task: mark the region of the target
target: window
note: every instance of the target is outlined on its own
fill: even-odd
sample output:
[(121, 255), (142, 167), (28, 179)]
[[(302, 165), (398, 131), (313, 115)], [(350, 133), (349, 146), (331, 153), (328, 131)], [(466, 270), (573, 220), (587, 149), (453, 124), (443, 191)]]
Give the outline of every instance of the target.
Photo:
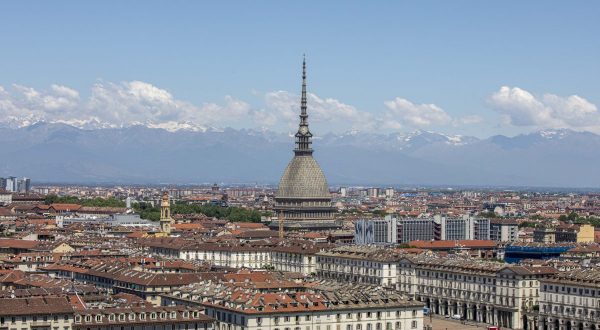
[(412, 321), (411, 323), (411, 327), (412, 329), (416, 329), (417, 327), (417, 321)]

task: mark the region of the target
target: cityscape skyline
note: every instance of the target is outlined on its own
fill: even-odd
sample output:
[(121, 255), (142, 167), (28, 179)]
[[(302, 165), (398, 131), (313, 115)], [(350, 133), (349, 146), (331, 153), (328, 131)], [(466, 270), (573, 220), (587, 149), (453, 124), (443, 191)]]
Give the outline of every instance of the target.
[(600, 2), (433, 0), (414, 2), (309, 1), (87, 1), (63, 0), (48, 2), (0, 1), (0, 311), (0, 330), (501, 330), (600, 330), (600, 152), (599, 72), (600, 44), (593, 42), (600, 27)]
[[(293, 132), (296, 107), (299, 94), (293, 68), (304, 52), (313, 70), (308, 101), (313, 113), (315, 132), (319, 135), (357, 130), (372, 132), (406, 132), (418, 129), (481, 137), (502, 134), (510, 136), (542, 129), (568, 128), (580, 131), (600, 132), (599, 97), (593, 86), (600, 85), (597, 59), (600, 55), (598, 45), (584, 40), (592, 40), (599, 23), (593, 17), (595, 3), (584, 6), (553, 2), (508, 3), (504, 5), (482, 4), (467, 1), (451, 4), (432, 2), (421, 5), (403, 3), (377, 7), (353, 3), (338, 7), (335, 3), (319, 5), (307, 13), (310, 25), (293, 15), (302, 9), (295, 4), (272, 5), (268, 2), (250, 5), (236, 3), (245, 10), (231, 11), (232, 4), (190, 4), (168, 8), (155, 1), (142, 8), (128, 3), (109, 6), (68, 2), (41, 4), (31, 11), (27, 2), (9, 2), (1, 4), (0, 17), (4, 28), (0, 35), (6, 47), (0, 80), (0, 110), (9, 125), (22, 125), (40, 120), (65, 122), (85, 127), (126, 126), (138, 123), (168, 129), (211, 127), (249, 128)], [(366, 13), (361, 20), (350, 19), (360, 12)], [(49, 24), (50, 17), (62, 24)], [(208, 15), (212, 12), (231, 16)], [(10, 29), (20, 23), (21, 29)], [(114, 10), (120, 15), (107, 15)]]

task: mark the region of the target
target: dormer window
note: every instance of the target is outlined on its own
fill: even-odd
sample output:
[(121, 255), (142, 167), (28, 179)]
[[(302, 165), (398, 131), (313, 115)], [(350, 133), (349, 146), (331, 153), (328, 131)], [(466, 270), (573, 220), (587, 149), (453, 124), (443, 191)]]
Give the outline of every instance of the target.
[(154, 320), (157, 318), (157, 314), (155, 313), (151, 313), (150, 317), (153, 321)]
[(96, 315), (96, 322), (101, 322), (102, 320), (102, 316), (100, 315)]
[(86, 315), (85, 317), (85, 321), (87, 322), (91, 322), (92, 318), (91, 315)]

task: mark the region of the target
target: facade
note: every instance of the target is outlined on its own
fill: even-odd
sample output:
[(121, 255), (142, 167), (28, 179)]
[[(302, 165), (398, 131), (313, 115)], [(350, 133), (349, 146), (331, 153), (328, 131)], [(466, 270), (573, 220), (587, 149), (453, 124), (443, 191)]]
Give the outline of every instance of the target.
[(556, 273), (555, 268), (545, 267), (510, 266), (502, 263), (477, 261), (468, 258), (463, 259), (435, 258), (420, 256), (411, 258), (407, 257), (402, 259), (399, 263), (399, 275), (398, 284), (399, 291), (424, 303), (433, 313), (443, 315), (458, 315), (463, 319), (515, 329), (524, 329), (527, 323), (526, 312), (533, 311), (538, 302), (539, 292), (539, 281)]
[(8, 205), (12, 203), (12, 193), (8, 192), (5, 192), (3, 187), (1, 185), (0, 188), (0, 205)]
[(32, 297), (28, 298), (0, 298), (0, 329), (17, 329), (21, 330), (26, 329), (48, 329), (71, 330), (74, 318), (74, 313), (73, 308), (66, 297)]
[(283, 217), (284, 223), (284, 228), (301, 230), (334, 228), (338, 227), (333, 218), (334, 209), (332, 205), (331, 196), (326, 179), (320, 167), (312, 155), (312, 134), (309, 129), (308, 122), (306, 87), (306, 67), (304, 61), (303, 66), (301, 108), (299, 129), (295, 136), (295, 143), (294, 156), (286, 168), (280, 182), (275, 198), (275, 205), (274, 210), (278, 217)]
[(490, 220), (486, 218), (478, 218), (467, 216), (460, 218), (455, 218), (437, 217), (433, 217), (435, 222), (440, 224), (440, 232), (441, 240), (490, 240)]
[(460, 218), (453, 218), (437, 215), (432, 218), (411, 218), (398, 220), (397, 243), (406, 243), (419, 240), (490, 240), (490, 220), (486, 218), (481, 218), (469, 216), (465, 216)]
[(178, 304), (198, 304), (206, 307), (206, 314), (216, 320), (216, 330), (257, 330), (261, 329), (284, 330), (397, 330), (414, 329), (421, 330), (423, 326), (423, 303), (407, 300), (397, 293), (383, 291), (374, 286), (344, 285), (332, 282), (302, 291), (294, 290), (267, 292), (251, 289), (240, 290), (226, 286), (212, 283), (205, 283), (203, 288), (188, 292), (174, 293), (173, 297), (165, 297), (165, 301), (172, 301)]
[(392, 244), (396, 244), (398, 239), (398, 220), (390, 216), (386, 216), (385, 219), (362, 219), (358, 220), (354, 223), (355, 227), (355, 244), (362, 245), (376, 244), (381, 245)]
[(518, 225), (515, 220), (507, 219), (492, 219), (490, 222), (490, 239), (495, 241), (504, 242), (516, 242), (518, 239)]
[(412, 241), (421, 240), (423, 241), (440, 240), (440, 226), (434, 222), (434, 220), (430, 218), (409, 218), (407, 219), (402, 219), (398, 221), (397, 239), (398, 243), (407, 243)]
[(371, 246), (348, 246), (337, 248), (330, 250), (317, 253), (317, 276), (324, 279), (329, 279), (357, 283), (362, 283), (374, 285), (380, 285), (384, 287), (395, 287), (398, 280), (397, 271), (397, 264), (400, 257), (398, 254), (392, 253), (388, 250)]
[(29, 193), (31, 189), (31, 179), (24, 177), (22, 178), (12, 177), (13, 176), (5, 178), (0, 178), (0, 190), (4, 189), (9, 192), (22, 193)]
[(573, 329), (600, 329), (600, 268), (580, 269), (562, 272), (553, 276), (540, 281), (539, 312), (530, 314), (529, 319), (530, 325), (529, 329), (550, 330)]
[(316, 256), (318, 252), (331, 248), (328, 244), (313, 243), (304, 241), (292, 240), (287, 240), (279, 242), (274, 242), (267, 240), (239, 243), (230, 242), (222, 243), (194, 242), (170, 238), (172, 239), (153, 239), (143, 243), (149, 248), (150, 253), (169, 258), (177, 258), (192, 261), (203, 261), (215, 266), (240, 268), (261, 269), (272, 267), (277, 271), (296, 272), (306, 275), (315, 273), (317, 269)]
[(123, 308), (85, 309), (76, 311), (72, 328), (74, 330), (107, 330), (124, 329), (122, 328), (137, 330), (151, 329), (158, 330), (170, 330), (174, 329), (181, 330), (185, 329), (192, 330), (214, 330), (214, 320), (204, 314), (203, 308), (199, 308), (176, 306), (153, 307), (151, 306), (133, 306), (135, 307)]
[(580, 225), (568, 224), (562, 224), (555, 227), (541, 228), (534, 229), (534, 241), (541, 243), (563, 243), (567, 242), (580, 243), (589, 243), (594, 242), (594, 227), (587, 224)]
[(110, 227), (115, 227), (119, 226), (132, 227), (153, 228), (157, 227), (156, 223), (149, 220), (141, 219), (138, 214), (113, 214), (106, 217), (97, 217), (93, 216), (83, 217), (78, 217), (59, 215), (55, 217), (57, 227), (62, 228), (74, 224), (102, 225)]

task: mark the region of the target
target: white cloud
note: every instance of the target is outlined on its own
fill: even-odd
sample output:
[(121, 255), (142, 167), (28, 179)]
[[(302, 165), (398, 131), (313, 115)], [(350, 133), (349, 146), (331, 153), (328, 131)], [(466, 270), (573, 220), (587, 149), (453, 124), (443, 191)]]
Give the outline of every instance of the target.
[[(309, 92), (307, 95), (308, 100), (309, 122), (327, 123), (331, 123), (330, 128), (336, 130), (371, 129), (373, 124), (374, 119), (372, 114), (367, 112), (361, 112), (354, 107), (332, 98), (322, 98)], [(272, 117), (280, 119), (275, 122), (283, 122), (288, 128), (292, 128), (297, 125), (298, 121), (300, 98), (298, 95), (285, 91), (275, 91), (266, 93), (265, 98), (266, 109)]]
[(493, 109), (501, 114), (505, 122), (512, 125), (519, 126), (533, 127), (539, 129), (550, 128), (554, 129), (563, 128), (600, 132), (600, 114), (597, 109), (596, 105), (577, 95), (572, 95), (567, 97), (563, 97), (552, 94), (545, 94), (540, 97), (537, 97), (526, 90), (516, 87), (503, 86), (489, 97), (489, 102)]
[(462, 124), (465, 125), (470, 125), (479, 124), (483, 122), (484, 120), (481, 116), (475, 115), (469, 115), (462, 117), (458, 118), (458, 125)]
[(198, 106), (176, 99), (172, 94), (165, 90), (141, 81), (121, 82), (123, 83), (99, 82), (93, 85), (88, 99), (82, 100), (76, 90), (60, 85), (51, 85), (48, 90), (40, 90), (20, 85), (13, 85), (10, 91), (0, 86), (0, 113), (6, 122), (25, 125), (39, 121), (60, 122), (82, 127), (119, 127), (139, 124), (170, 129), (184, 128), (189, 129), (199, 129), (209, 126), (219, 126), (225, 122), (242, 119), (249, 115), (251, 108), (249, 104), (230, 96), (224, 98), (223, 104), (207, 103)]
[(452, 122), (452, 118), (441, 108), (434, 104), (416, 104), (404, 98), (396, 97), (394, 100), (383, 102), (387, 108), (385, 115), (385, 126), (392, 128), (398, 128), (403, 126), (407, 126), (420, 128), (437, 125), (446, 125)]
[[(262, 94), (264, 103), (255, 108), (246, 102), (229, 95), (225, 96), (222, 102), (214, 103), (193, 104), (177, 98), (167, 90), (142, 81), (133, 81), (116, 83), (100, 81), (92, 86), (88, 97), (82, 98), (77, 90), (62, 85), (54, 84), (45, 90), (19, 85), (14, 85), (9, 89), (0, 86), (0, 120), (15, 125), (27, 125), (40, 121), (68, 123), (75, 126), (91, 128), (100, 127), (121, 127), (139, 124), (171, 130), (184, 129), (205, 129), (206, 127), (267, 128), (278, 130), (293, 130), (297, 127), (299, 111), (300, 96), (286, 91), (274, 91)], [(391, 130), (418, 128), (437, 125), (465, 125), (479, 122), (475, 116), (454, 120), (441, 108), (433, 104), (416, 104), (399, 97), (391, 101), (385, 102), (385, 108), (380, 113), (361, 111), (353, 106), (333, 98), (325, 98), (308, 93), (309, 120), (315, 131), (323, 134), (329, 132)]]

